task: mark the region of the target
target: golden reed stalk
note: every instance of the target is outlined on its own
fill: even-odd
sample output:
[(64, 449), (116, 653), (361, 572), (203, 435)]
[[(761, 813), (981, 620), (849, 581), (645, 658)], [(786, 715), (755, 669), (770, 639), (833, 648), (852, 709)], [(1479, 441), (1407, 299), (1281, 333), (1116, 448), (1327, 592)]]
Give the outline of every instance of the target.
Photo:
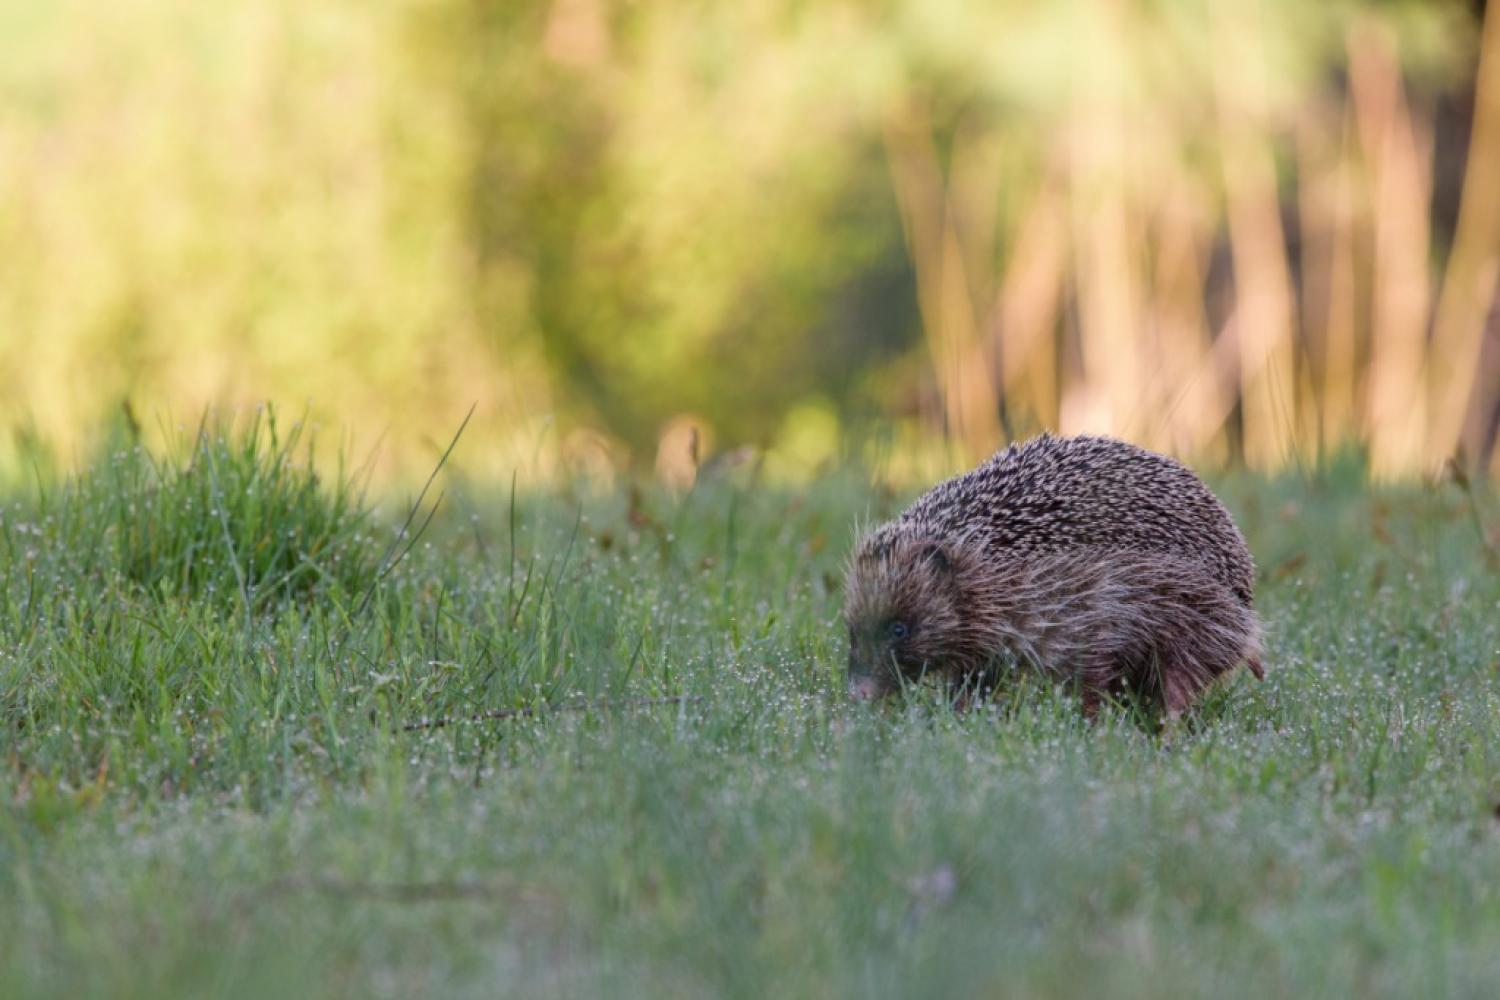
[(1366, 422), (1372, 473), (1378, 477), (1394, 476), (1421, 467), (1425, 441), (1425, 360), (1429, 306), (1429, 230), (1431, 134), (1426, 128), (1420, 138), (1405, 100), (1393, 41), (1383, 33), (1360, 25), (1349, 40), (1350, 83), (1355, 117), (1372, 190), (1373, 260), (1370, 343)]
[[(1438, 303), (1429, 358), (1426, 387), (1432, 402), (1428, 423), (1427, 455), (1441, 458), (1455, 453), (1463, 443), (1471, 456), (1477, 454), (1482, 417), (1496, 405), (1500, 385), (1482, 387), (1477, 378), (1481, 341), (1500, 281), (1500, 6), (1489, 4), (1485, 20), (1475, 94), (1475, 111), (1457, 228)], [(1465, 411), (1474, 414), (1465, 436)]]
[(886, 122), (886, 142), (894, 185), (908, 247), (917, 273), (919, 309), (944, 406), (946, 431), (972, 453), (987, 452), (1003, 443), (996, 389), (980, 341), (972, 296), (955, 227), (955, 214), (932, 141), (932, 131), (921, 108), (914, 105)]

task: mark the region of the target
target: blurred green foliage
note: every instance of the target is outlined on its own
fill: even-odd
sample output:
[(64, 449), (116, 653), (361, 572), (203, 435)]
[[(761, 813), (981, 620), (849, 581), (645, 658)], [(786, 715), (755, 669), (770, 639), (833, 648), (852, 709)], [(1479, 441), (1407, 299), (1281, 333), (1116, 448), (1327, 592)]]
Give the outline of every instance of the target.
[(867, 101), (843, 105), (831, 79), (822, 30), (807, 30), (792, 11), (754, 13), (732, 6), (686, 12), (665, 4), (622, 5), (613, 13), (591, 4), (525, 0), (514, 4), (453, 4), (429, 21), (422, 52), (444, 91), (459, 95), (469, 148), (466, 225), (486, 314), (502, 313), (518, 278), (526, 284), (530, 321), (567, 399), (633, 443), (652, 441), (663, 418), (681, 410), (705, 413), (731, 438), (764, 437), (792, 402), (820, 390), (847, 396), (851, 356), (886, 353), (914, 331), (911, 286), (877, 140), (869, 134)]

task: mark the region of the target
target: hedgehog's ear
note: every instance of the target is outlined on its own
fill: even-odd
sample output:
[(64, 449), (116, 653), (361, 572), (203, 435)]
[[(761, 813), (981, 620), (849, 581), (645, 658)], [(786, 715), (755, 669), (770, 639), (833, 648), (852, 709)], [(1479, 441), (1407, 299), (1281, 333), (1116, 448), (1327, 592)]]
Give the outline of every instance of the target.
[(938, 573), (945, 576), (952, 575), (952, 562), (948, 554), (939, 543), (932, 542), (925, 545), (921, 554), (921, 558)]

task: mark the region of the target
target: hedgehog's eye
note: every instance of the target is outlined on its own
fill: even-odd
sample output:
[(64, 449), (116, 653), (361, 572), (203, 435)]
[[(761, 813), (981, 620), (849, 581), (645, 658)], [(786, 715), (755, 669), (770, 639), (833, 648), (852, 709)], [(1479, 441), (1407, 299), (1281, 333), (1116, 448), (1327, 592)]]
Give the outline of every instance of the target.
[(889, 627), (889, 633), (893, 639), (899, 641), (905, 639), (909, 634), (909, 628), (904, 622), (898, 621), (893, 621)]

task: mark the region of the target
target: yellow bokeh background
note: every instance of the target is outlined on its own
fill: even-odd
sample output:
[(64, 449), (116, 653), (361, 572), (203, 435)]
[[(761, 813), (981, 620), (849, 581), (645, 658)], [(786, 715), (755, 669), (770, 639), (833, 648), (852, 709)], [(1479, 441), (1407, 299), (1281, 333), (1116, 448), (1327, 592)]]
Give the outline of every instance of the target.
[(672, 477), (749, 446), (777, 476), (812, 477), (858, 448), (938, 455), (955, 464), (1038, 429), (1110, 432), (1199, 461), (1275, 468), (1358, 447), (1376, 476), (1427, 475), (1451, 458), (1491, 468), (1500, 391), (1500, 15), (1465, 4), (1077, 0), (1049, 5), (912, 0), (715, 5), (577, 0), (333, 2), (127, 0), (117, 4), (0, 1), (0, 467), (13, 469), (41, 449), (65, 466), (82, 460), (126, 402), (147, 429), (194, 423), (206, 406), (234, 411), (269, 401), (377, 453), (377, 475), (406, 479), (426, 469), (473, 404), (463, 463), (477, 477), (597, 475), (634, 466)]

